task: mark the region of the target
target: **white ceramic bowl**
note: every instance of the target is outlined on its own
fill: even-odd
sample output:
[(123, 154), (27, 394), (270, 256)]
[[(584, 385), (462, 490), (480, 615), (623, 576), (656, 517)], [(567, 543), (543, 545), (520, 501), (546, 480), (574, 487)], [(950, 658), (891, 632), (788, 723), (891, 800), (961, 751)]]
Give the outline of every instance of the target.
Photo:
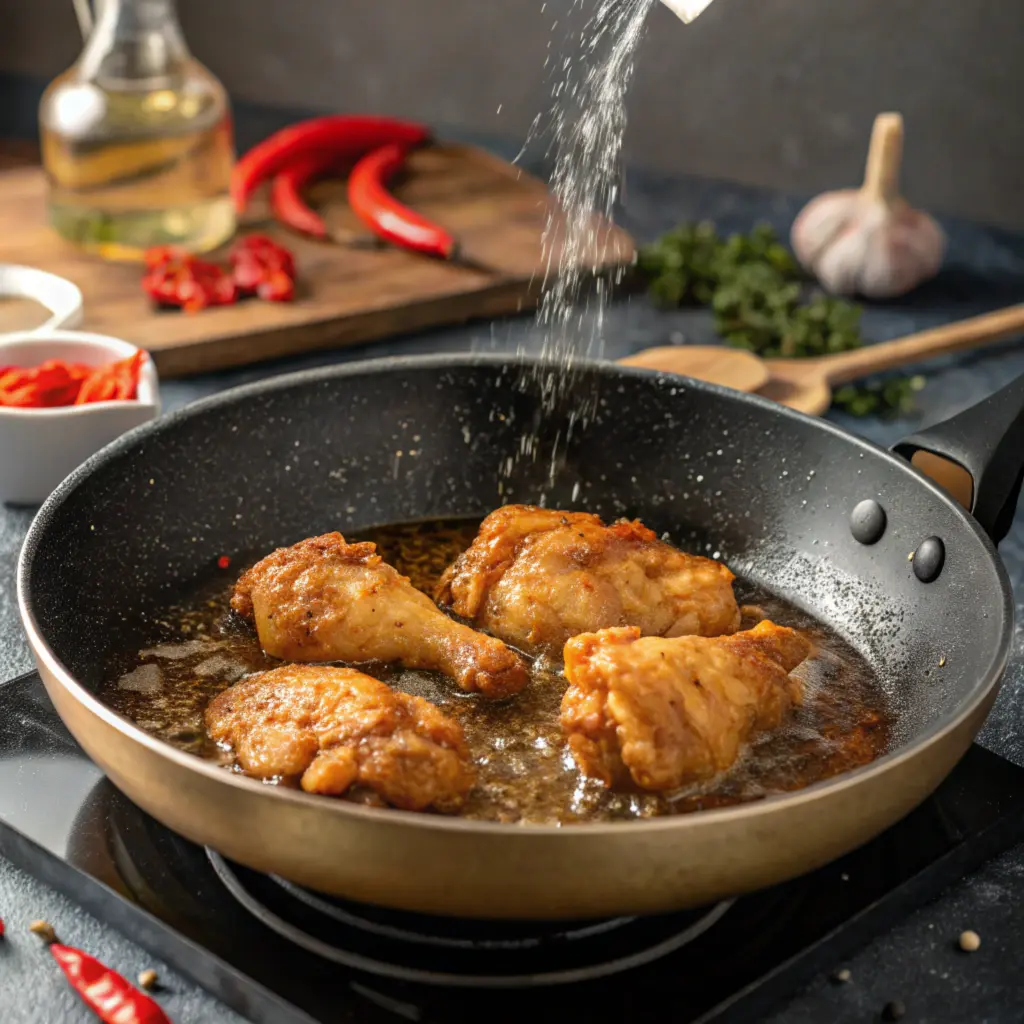
[[(62, 480), (88, 458), (127, 431), (159, 416), (160, 408), (158, 377), (150, 359), (142, 367), (136, 399), (111, 401), (74, 406), (40, 409), (0, 408), (0, 502), (35, 505), (43, 502)], [(0, 336), (0, 366), (35, 366), (51, 358), (97, 366), (130, 357), (138, 348), (124, 341), (104, 335), (64, 330), (39, 330)]]

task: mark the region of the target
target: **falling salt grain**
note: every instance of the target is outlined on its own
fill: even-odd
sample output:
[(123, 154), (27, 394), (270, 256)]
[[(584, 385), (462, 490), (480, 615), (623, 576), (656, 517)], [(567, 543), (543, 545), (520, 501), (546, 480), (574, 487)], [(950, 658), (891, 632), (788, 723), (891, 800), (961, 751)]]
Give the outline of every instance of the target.
[(850, 970), (846, 968), (838, 970), (831, 975), (831, 979), (834, 983), (843, 984), (850, 982), (852, 976)]

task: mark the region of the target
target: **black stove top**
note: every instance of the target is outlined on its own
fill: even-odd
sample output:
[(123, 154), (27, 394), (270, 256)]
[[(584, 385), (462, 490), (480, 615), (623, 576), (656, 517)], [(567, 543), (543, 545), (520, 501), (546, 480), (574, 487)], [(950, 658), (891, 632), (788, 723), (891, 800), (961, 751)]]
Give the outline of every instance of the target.
[(0, 687), (0, 852), (123, 931), (258, 1024), (405, 1020), (465, 1024), (485, 1018), (494, 1023), (566, 1019), (696, 1022), (757, 1021), (769, 1006), (786, 995), (990, 857), (1024, 837), (1024, 770), (975, 746), (936, 795), (901, 823), (855, 853), (804, 878), (750, 896), (693, 911), (656, 917), (534, 924), (469, 922), (398, 913), (337, 900), (233, 864), (175, 835), (137, 808), (108, 783), (66, 732), (34, 673)]

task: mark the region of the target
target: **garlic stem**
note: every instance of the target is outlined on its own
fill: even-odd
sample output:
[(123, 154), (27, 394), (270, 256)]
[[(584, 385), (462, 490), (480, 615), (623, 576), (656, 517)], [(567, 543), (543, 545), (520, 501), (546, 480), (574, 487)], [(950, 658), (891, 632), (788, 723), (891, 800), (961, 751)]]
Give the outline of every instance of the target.
[(900, 174), (902, 161), (904, 132), (902, 115), (896, 113), (882, 113), (875, 120), (867, 163), (865, 180), (861, 192), (866, 198), (891, 205), (900, 196)]

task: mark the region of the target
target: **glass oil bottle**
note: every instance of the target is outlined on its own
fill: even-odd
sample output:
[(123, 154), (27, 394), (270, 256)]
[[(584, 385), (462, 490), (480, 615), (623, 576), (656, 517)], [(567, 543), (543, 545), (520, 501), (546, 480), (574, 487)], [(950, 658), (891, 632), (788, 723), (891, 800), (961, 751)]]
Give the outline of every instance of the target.
[(97, 17), (78, 62), (49, 85), (39, 107), (43, 163), (49, 182), (48, 210), (51, 224), (62, 237), (109, 260), (139, 260), (148, 247), (172, 244), (200, 254), (216, 248), (234, 234), (235, 221), (229, 190), (234, 154), (232, 121), (227, 93), (214, 76), (190, 56), (178, 20), (173, 0), (97, 0)]

